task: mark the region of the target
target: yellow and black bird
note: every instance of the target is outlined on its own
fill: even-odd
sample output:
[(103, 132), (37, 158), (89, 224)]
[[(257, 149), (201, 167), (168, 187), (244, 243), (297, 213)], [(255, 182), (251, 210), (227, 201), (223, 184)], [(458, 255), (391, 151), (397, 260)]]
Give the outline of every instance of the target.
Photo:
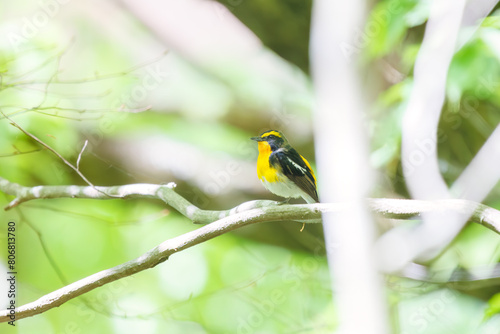
[(271, 130), (263, 133), (257, 137), (250, 138), (258, 142), (258, 146), (259, 154), (257, 162), (257, 174), (266, 189), (277, 195), (288, 199), (301, 197), (308, 203), (312, 203), (319, 202), (317, 193), (316, 182), (316, 178), (308, 161), (303, 157), (293, 148), (289, 144), (287, 140), (282, 133), (276, 130)]

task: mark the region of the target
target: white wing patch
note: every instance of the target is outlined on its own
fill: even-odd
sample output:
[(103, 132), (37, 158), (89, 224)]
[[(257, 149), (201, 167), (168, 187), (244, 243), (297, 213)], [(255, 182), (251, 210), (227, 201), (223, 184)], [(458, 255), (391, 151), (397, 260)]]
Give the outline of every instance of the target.
[(290, 159), (288, 159), (289, 162), (304, 173), (308, 172), (307, 171), (305, 168), (297, 164), (297, 163)]
[[(301, 166), (292, 160), (288, 157), (287, 157), (285, 153), (285, 156), (288, 162), (290, 163), (298, 169), (302, 171), (305, 175), (307, 173), (307, 169)], [(286, 153), (284, 149), (281, 148), (276, 151), (277, 152), (281, 152)]]

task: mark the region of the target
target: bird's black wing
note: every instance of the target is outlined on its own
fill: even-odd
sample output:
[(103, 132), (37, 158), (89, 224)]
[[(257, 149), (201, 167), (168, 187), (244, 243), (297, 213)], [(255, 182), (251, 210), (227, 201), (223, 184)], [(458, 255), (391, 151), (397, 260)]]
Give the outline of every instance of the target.
[(316, 181), (313, 172), (303, 158), (295, 149), (291, 148), (283, 149), (285, 148), (280, 148), (272, 153), (270, 157), (270, 161), (272, 165), (279, 164), (283, 174), (296, 184), (298, 187), (310, 196), (317, 202), (319, 202), (316, 187)]

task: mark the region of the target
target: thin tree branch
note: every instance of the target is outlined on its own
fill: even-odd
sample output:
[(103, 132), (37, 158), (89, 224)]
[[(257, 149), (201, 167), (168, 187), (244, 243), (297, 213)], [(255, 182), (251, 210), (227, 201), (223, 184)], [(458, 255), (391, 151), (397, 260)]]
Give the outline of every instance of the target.
[[(291, 220), (312, 223), (320, 222), (321, 213), (339, 212), (351, 209), (355, 203), (324, 203), (297, 205), (279, 205), (273, 201), (249, 201), (229, 210), (215, 211), (199, 209), (174, 191), (175, 183), (170, 183), (166, 185), (140, 184), (106, 187), (74, 186), (48, 186), (26, 187), (0, 178), (0, 191), (16, 197), (5, 209), (9, 209), (29, 200), (56, 198), (81, 198), (100, 199), (159, 198), (188, 218), (199, 223), (212, 223), (164, 242), (137, 258), (109, 269), (94, 274), (61, 288), (42, 297), (35, 301), (16, 308), (16, 320), (39, 314), (103, 285), (153, 267), (165, 261), (173, 254), (238, 228), (251, 224), (263, 222)], [(465, 200), (422, 201), (394, 199), (368, 199), (367, 204), (374, 211), (388, 217), (406, 219), (425, 212), (446, 212), (457, 211), (471, 216), (470, 220), (480, 224), (500, 234), (500, 211), (484, 205)], [(2, 310), (0, 314), (0, 322), (10, 321), (8, 310)]]
[(209, 223), (233, 214), (256, 208), (276, 205), (279, 202), (264, 200), (251, 201), (242, 204), (230, 210), (217, 211), (200, 209), (175, 192), (175, 183), (170, 183), (165, 185), (147, 184), (132, 184), (120, 186), (101, 187), (79, 186), (72, 185), (68, 186), (44, 186), (26, 187), (9, 181), (0, 177), (0, 191), (15, 197), (3, 210), (9, 210), (27, 201), (38, 199), (69, 198), (104, 199), (156, 198), (163, 201), (194, 222), (194, 223), (201, 224)]
[[(173, 190), (177, 186), (172, 182), (165, 185), (149, 184), (133, 184), (118, 186), (103, 187), (99, 186), (94, 187), (69, 185), (61, 186), (44, 186), (26, 187), (0, 177), (0, 191), (16, 197), (3, 210), (9, 210), (27, 201), (39, 199), (70, 198), (101, 199), (118, 199), (149, 198), (160, 199), (196, 224), (207, 224), (222, 218), (257, 208), (275, 207), (279, 202), (266, 200), (256, 200), (243, 203), (229, 210), (204, 210), (197, 207)], [(387, 218), (400, 219), (407, 219), (431, 212), (445, 214), (450, 211), (469, 216), (469, 221), (482, 225), (500, 235), (500, 211), (480, 203), (467, 200), (458, 199), (438, 200), (434, 201), (380, 198), (376, 199), (367, 199), (368, 207), (374, 212), (382, 215)], [(322, 212), (348, 210), (351, 203), (327, 203), (325, 204), (303, 205), (278, 205), (287, 210), (295, 208), (296, 220), (306, 219), (301, 216), (304, 212), (303, 208), (311, 209), (315, 211), (305, 223), (318, 223)]]
[[(219, 211), (201, 210), (179, 195), (173, 189), (176, 185), (172, 183), (167, 185), (137, 184), (110, 187), (52, 186), (25, 187), (0, 178), (0, 191), (17, 197), (7, 206), (6, 210), (30, 200), (47, 198), (78, 198), (109, 199), (118, 197), (123, 199), (132, 198), (159, 198), (193, 221), (204, 223), (217, 220), (213, 223), (164, 242), (136, 259), (87, 277), (48, 294), (35, 301), (16, 308), (16, 319), (20, 319), (41, 313), (105, 284), (153, 267), (166, 260), (173, 254), (227, 232), (247, 225), (266, 221), (299, 220), (307, 222), (317, 222), (322, 212), (337, 212), (348, 209), (351, 204), (341, 203), (302, 205), (278, 205), (272, 201), (255, 201), (244, 203), (230, 210)], [(423, 212), (457, 210), (471, 214), (472, 220), (500, 233), (500, 212), (490, 207), (464, 200), (450, 200), (433, 202), (391, 199), (371, 199), (367, 202), (373, 210), (389, 217), (408, 218)], [(0, 311), (0, 322), (10, 321), (8, 310)]]
[(455, 270), (450, 274), (443, 273), (443, 270), (431, 270), (423, 265), (412, 263), (401, 271), (400, 276), (414, 280), (420, 281), (433, 284), (442, 284), (454, 289), (467, 290), (497, 286), (500, 284), (500, 265), (478, 267), (470, 270), (460, 268)]
[[(168, 259), (173, 254), (235, 229), (251, 224), (267, 221), (276, 221), (292, 219), (304, 219), (319, 218), (320, 212), (317, 208), (310, 209), (307, 205), (301, 205), (292, 210), (290, 205), (274, 205), (263, 208), (252, 209), (229, 216), (190, 232), (166, 241), (137, 258), (112, 268), (96, 273), (48, 294), (35, 301), (16, 308), (16, 320), (39, 314), (58, 306), (76, 297), (103, 285), (147, 269), (152, 268)], [(2, 310), (0, 314), (0, 322), (10, 321), (8, 310)]]
[[(56, 80), (52, 81), (51, 84), (80, 84), (96, 82), (96, 81), (112, 79), (124, 76), (136, 71), (140, 69), (155, 63), (163, 58), (168, 54), (169, 50), (165, 50), (158, 56), (152, 59), (140, 64), (131, 67), (125, 70), (119, 72), (104, 74), (95, 74), (94, 76), (80, 79)], [(3, 86), (8, 88), (13, 87), (24, 85), (46, 84), (46, 81), (23, 81), (11, 82)], [(53, 60), (50, 58), (47, 63)], [(57, 55), (58, 58), (61, 55)]]
[[(9, 117), (2, 111), (0, 109), (0, 112), (13, 126), (17, 128), (26, 135), (34, 140), (53, 153), (67, 165), (71, 168), (88, 184), (93, 187), (95, 186), (80, 172), (78, 168), (74, 166), (54, 149), (32, 134), (25, 130), (17, 123)], [(82, 152), (83, 154), (83, 149)]]
[(0, 155), (0, 158), (3, 158), (16, 156), (25, 154), (29, 154), (39, 152), (45, 149), (46, 148), (40, 148), (27, 151), (21, 151), (14, 147), (15, 149), (16, 150), (12, 153), (3, 155)]
[(89, 140), (85, 140), (85, 142), (78, 156), (76, 164), (76, 169), (79, 170), (79, 166), (81, 158), (86, 147), (87, 147), (88, 141)]
[[(270, 205), (266, 207), (255, 208), (240, 212), (245, 206), (252, 207), (254, 202), (266, 202), (276, 203), (271, 201), (256, 201), (243, 204), (232, 210), (220, 211), (220, 215), (237, 212), (198, 229), (168, 240), (164, 242), (137, 258), (112, 268), (94, 274), (61, 288), (42, 297), (35, 301), (16, 308), (16, 320), (42, 313), (103, 285), (153, 267), (167, 260), (171, 255), (230, 231), (251, 224), (270, 221), (295, 220), (310, 222), (315, 222), (322, 212), (337, 212), (349, 206), (343, 203), (291, 205)], [(463, 207), (455, 200), (449, 200), (437, 205), (426, 207), (428, 203), (424, 201), (398, 200), (389, 200), (391, 206), (384, 206), (385, 199), (374, 199), (369, 201), (371, 207), (380, 213), (404, 217), (418, 213), (418, 209), (433, 210), (443, 210), (457, 208), (464, 210), (474, 207), (479, 208), (474, 211), (472, 217), (478, 222), (493, 219), (497, 221), (494, 225), (498, 228), (500, 224), (500, 212), (487, 206), (468, 203)], [(140, 196), (137, 192), (130, 191), (135, 187), (144, 190), (141, 195), (145, 197), (152, 197), (153, 189), (164, 199), (175, 199), (176, 204), (183, 204), (187, 201), (173, 191), (172, 185), (166, 186), (143, 184), (118, 187), (108, 187), (115, 194), (122, 194), (123, 198)], [(82, 188), (81, 197), (106, 199), (110, 198), (89, 187), (79, 187), (71, 186), (65, 188)], [(194, 208), (198, 214), (189, 205), (183, 209), (191, 216), (199, 216), (203, 213), (213, 214), (218, 211), (207, 211)], [(10, 321), (8, 310), (2, 310), (0, 314), (0, 322)], [(48, 187), (35, 187), (41, 192)], [(62, 197), (70, 197), (68, 193), (61, 193)], [(84, 193), (92, 190), (94, 194)], [(106, 187), (100, 187), (103, 192)], [(4, 188), (1, 182), (0, 189)]]

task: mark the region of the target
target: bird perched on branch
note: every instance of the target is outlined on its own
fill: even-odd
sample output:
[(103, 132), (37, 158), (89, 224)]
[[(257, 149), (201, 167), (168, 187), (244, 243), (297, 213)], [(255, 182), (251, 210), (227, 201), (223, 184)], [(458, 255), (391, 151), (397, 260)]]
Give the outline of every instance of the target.
[(277, 195), (288, 199), (301, 197), (308, 203), (314, 203), (319, 202), (317, 193), (316, 182), (316, 178), (308, 161), (297, 152), (294, 148), (290, 146), (287, 140), (283, 134), (276, 130), (271, 130), (263, 133), (257, 137), (250, 138), (258, 143), (259, 154), (257, 162), (257, 172), (258, 176), (265, 188)]

